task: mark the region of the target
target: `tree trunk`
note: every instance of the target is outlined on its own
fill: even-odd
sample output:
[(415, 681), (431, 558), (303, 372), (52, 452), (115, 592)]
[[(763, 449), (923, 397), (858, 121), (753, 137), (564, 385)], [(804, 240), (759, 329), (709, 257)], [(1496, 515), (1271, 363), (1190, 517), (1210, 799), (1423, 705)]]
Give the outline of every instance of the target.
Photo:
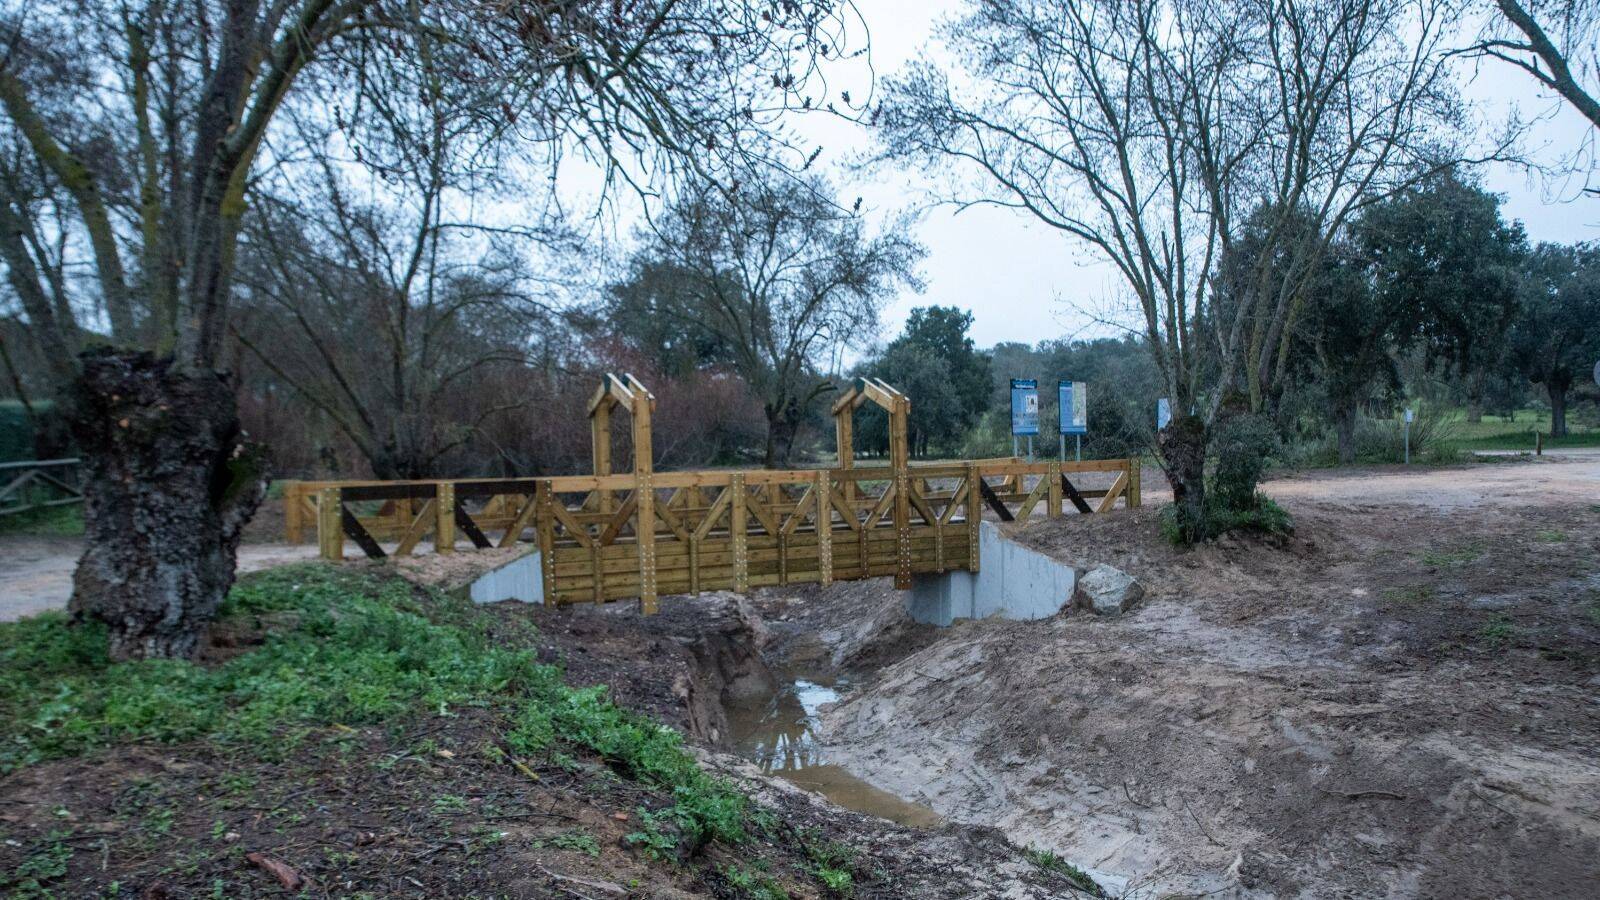
[(1352, 464), (1355, 460), (1355, 431), (1357, 419), (1357, 404), (1351, 403), (1338, 410), (1336, 424), (1338, 459), (1341, 464)]
[(1205, 424), (1197, 415), (1174, 416), (1158, 436), (1158, 449), (1166, 465), (1167, 476), (1171, 484), (1181, 538), (1187, 544), (1204, 538), (1205, 493), (1204, 472), (1207, 437)]
[(83, 371), (71, 388), (71, 424), (83, 458), (87, 548), (77, 567), (69, 610), (76, 620), (93, 619), (107, 623), (113, 659), (194, 656), (206, 626), (233, 582), (236, 552), (244, 526), (266, 493), (265, 463), (255, 447), (242, 443), (234, 395), (223, 374), (209, 371), (190, 373), (151, 354), (102, 349), (83, 354)]
[(1551, 437), (1558, 438), (1567, 436), (1566, 414), (1568, 384), (1551, 379), (1547, 384), (1547, 389), (1551, 404), (1552, 417), (1551, 432)]
[(783, 468), (787, 465), (798, 423), (786, 410), (767, 407), (765, 411), (768, 425), (763, 464), (766, 468)]

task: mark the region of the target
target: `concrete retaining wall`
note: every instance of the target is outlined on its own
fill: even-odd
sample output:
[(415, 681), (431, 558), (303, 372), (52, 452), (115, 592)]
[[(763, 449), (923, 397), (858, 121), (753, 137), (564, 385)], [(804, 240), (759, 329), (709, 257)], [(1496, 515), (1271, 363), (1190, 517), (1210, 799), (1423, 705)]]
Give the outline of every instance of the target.
[(533, 551), (479, 577), (469, 585), (469, 597), (475, 603), (490, 603), (505, 600), (516, 600), (527, 603), (543, 604), (544, 600), (541, 572), (541, 553)]
[(997, 615), (1007, 619), (1030, 620), (1050, 617), (1072, 602), (1077, 575), (1073, 567), (1006, 539), (993, 524), (984, 521), (980, 525), (980, 572), (953, 571), (940, 575), (917, 576), (905, 602), (913, 621), (945, 627), (958, 619), (981, 618)]

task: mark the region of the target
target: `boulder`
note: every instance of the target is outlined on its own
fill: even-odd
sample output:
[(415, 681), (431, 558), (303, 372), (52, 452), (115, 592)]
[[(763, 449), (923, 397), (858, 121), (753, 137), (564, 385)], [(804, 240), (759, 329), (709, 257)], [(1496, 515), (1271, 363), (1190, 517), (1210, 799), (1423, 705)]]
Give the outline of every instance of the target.
[(1074, 595), (1074, 605), (1101, 615), (1114, 615), (1132, 610), (1143, 599), (1144, 590), (1137, 580), (1118, 569), (1104, 564), (1094, 567), (1078, 578)]

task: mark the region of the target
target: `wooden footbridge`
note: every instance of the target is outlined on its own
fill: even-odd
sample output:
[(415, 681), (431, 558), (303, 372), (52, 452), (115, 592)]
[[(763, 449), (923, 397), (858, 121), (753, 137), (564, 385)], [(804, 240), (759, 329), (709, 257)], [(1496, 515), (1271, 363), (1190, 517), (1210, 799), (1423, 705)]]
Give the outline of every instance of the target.
[[(536, 543), (545, 600), (559, 604), (638, 598), (645, 613), (654, 613), (659, 595), (892, 576), (898, 588), (909, 588), (914, 574), (979, 569), (979, 523), (986, 509), (1001, 521), (1023, 521), (1034, 515), (1087, 514), (1140, 505), (1140, 468), (1138, 459), (1029, 462), (1014, 458), (923, 464), (909, 462), (906, 439), (910, 400), (880, 380), (858, 379), (833, 405), (839, 466), (825, 469), (653, 471), (650, 422), (656, 399), (636, 378), (607, 375), (589, 405), (594, 474), (556, 477), (398, 481), (288, 482), (285, 495), (288, 539), (298, 543), (313, 521), (323, 559), (344, 559), (348, 540), (369, 558), (455, 551), (465, 540), (474, 550)], [(854, 466), (851, 443), (854, 412), (866, 402), (882, 408), (889, 416), (889, 464)], [(634, 471), (612, 473), (611, 418), (619, 410), (631, 419)]]

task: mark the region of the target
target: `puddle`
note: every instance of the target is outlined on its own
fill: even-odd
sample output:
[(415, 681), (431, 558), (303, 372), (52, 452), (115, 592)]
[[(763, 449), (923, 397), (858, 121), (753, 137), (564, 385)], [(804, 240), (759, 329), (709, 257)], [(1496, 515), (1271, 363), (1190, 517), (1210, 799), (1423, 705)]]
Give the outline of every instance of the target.
[(843, 681), (830, 686), (797, 679), (769, 698), (731, 706), (725, 711), (735, 743), (735, 752), (757, 764), (764, 771), (821, 794), (840, 806), (918, 828), (934, 827), (942, 821), (932, 810), (879, 789), (830, 763), (814, 732), (818, 713), (822, 706), (837, 702), (847, 685)]

